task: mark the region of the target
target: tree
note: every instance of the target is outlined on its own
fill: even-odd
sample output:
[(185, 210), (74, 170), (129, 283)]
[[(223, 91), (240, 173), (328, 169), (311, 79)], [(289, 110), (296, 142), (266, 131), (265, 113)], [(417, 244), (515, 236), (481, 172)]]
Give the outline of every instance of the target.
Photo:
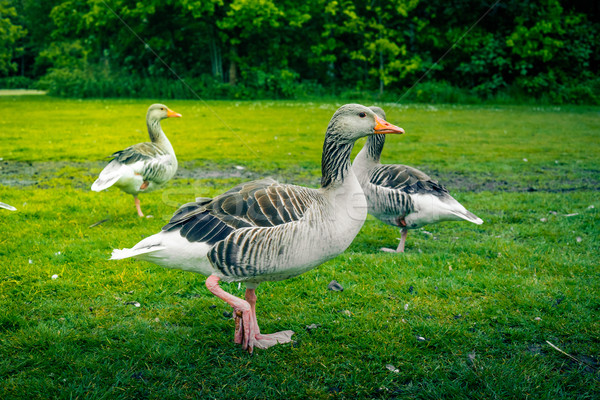
[(17, 15), (15, 7), (13, 7), (10, 0), (0, 0), (0, 43), (3, 43), (0, 47), (0, 75), (8, 75), (12, 72), (16, 71), (17, 65), (13, 60), (14, 58), (19, 56), (23, 49), (22, 47), (16, 45), (18, 41), (26, 35), (27, 31), (21, 26), (17, 25), (13, 22)]

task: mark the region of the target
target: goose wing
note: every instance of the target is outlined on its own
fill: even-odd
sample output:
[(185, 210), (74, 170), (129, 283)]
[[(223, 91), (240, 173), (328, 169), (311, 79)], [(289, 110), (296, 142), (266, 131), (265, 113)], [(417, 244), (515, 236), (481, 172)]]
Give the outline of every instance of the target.
[(234, 231), (242, 228), (259, 227), (273, 227), (300, 220), (307, 210), (314, 202), (317, 196), (317, 190), (293, 185), (283, 185), (271, 179), (264, 179), (241, 184), (212, 199), (201, 198), (194, 202), (185, 204), (177, 211), (163, 230), (167, 232), (178, 230), (181, 236), (192, 242), (203, 242), (212, 245), (224, 239)]
[(383, 165), (373, 170), (369, 179), (371, 184), (382, 187), (399, 190), (408, 194), (430, 194), (442, 197), (449, 195), (448, 190), (443, 186), (418, 169), (409, 166), (397, 164)]
[(160, 182), (168, 180), (164, 178), (168, 174), (169, 168), (172, 162), (170, 154), (155, 144), (148, 142), (144, 142), (133, 145), (125, 149), (112, 154), (113, 160), (122, 165), (126, 165), (133, 168), (134, 172), (141, 175), (146, 180)]

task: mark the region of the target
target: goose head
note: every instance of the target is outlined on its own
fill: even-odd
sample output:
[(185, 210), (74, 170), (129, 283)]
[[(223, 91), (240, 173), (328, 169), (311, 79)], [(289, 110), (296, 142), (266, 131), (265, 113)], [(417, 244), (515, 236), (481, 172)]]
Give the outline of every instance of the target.
[(400, 134), (405, 133), (403, 129), (387, 122), (385, 119), (379, 116), (371, 109), (359, 104), (346, 104), (338, 109), (334, 114), (330, 122), (327, 132), (327, 136), (339, 143), (351, 143), (362, 137), (377, 134)]
[(153, 104), (148, 108), (147, 115), (147, 121), (159, 121), (166, 118), (173, 117), (181, 117), (182, 115), (170, 109), (166, 106), (162, 104)]
[[(368, 138), (364, 148), (365, 148), (369, 158), (374, 161), (379, 162), (380, 158), (385, 142), (385, 135), (373, 135)], [(386, 118), (386, 114), (382, 108), (375, 106), (371, 106), (370, 109), (379, 117), (385, 120)]]
[(376, 116), (378, 116), (383, 119), (386, 120), (386, 115), (385, 111), (381, 108), (377, 106), (371, 106), (370, 109), (378, 115)]

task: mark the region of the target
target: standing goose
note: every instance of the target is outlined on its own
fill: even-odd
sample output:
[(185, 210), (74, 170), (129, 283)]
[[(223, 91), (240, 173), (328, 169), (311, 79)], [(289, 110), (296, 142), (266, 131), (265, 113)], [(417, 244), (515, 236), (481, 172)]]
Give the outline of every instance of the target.
[(178, 164), (173, 148), (162, 129), (160, 123), (162, 119), (173, 117), (181, 117), (181, 114), (174, 112), (164, 105), (160, 104), (153, 104), (148, 109), (146, 119), (148, 131), (151, 142), (138, 143), (111, 155), (113, 159), (101, 172), (98, 178), (93, 184), (91, 189), (98, 192), (114, 185), (123, 191), (134, 196), (136, 209), (140, 217), (144, 216), (141, 209), (138, 193), (143, 192), (151, 192), (165, 185), (176, 173)]
[[(386, 122), (366, 107), (356, 104), (348, 104), (338, 109), (334, 114), (327, 129), (323, 146), (321, 188), (315, 189), (279, 183), (269, 178), (242, 184), (212, 199), (202, 198), (182, 206), (160, 232), (141, 241), (130, 249), (114, 250), (111, 259), (135, 258), (152, 262), (168, 268), (176, 268), (199, 273), (208, 277), (205, 284), (209, 290), (234, 308), (236, 319), (235, 341), (251, 353), (254, 347), (263, 348), (291, 341), (292, 331), (284, 331), (272, 334), (261, 334), (256, 317), (256, 288), (261, 282), (285, 280), (301, 274), (342, 253), (350, 244), (363, 225), (367, 212), (367, 205), (359, 183), (351, 169), (350, 156), (355, 140), (371, 134), (403, 133), (402, 129)], [(232, 295), (219, 288), (219, 280), (230, 282), (244, 282), (246, 286), (245, 300)]]
[[(446, 221), (456, 221), (465, 220), (478, 224), (482, 224), (483, 220), (467, 210), (456, 200), (451, 196), (447, 189), (418, 169), (409, 166), (396, 164), (392, 165), (381, 165), (380, 157), (385, 141), (385, 135), (373, 135), (368, 137), (367, 141), (353, 162), (353, 169), (362, 187), (366, 197), (370, 213), (383, 222), (390, 225), (401, 227), (401, 238), (397, 249), (382, 248), (383, 251), (394, 252), (403, 252), (408, 230), (418, 228), (428, 224)], [(385, 113), (380, 107), (370, 107), (377, 114), (385, 120)]]

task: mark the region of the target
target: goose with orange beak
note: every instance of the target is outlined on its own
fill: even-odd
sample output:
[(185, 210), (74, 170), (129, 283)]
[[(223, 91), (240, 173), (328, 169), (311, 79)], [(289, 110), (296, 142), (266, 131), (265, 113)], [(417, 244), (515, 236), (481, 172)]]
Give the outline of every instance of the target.
[(98, 192), (113, 186), (117, 187), (123, 191), (134, 196), (135, 204), (139, 216), (143, 217), (138, 194), (144, 192), (150, 192), (162, 187), (175, 175), (178, 165), (174, 150), (172, 146), (161, 127), (160, 121), (166, 118), (181, 117), (181, 115), (162, 104), (153, 104), (148, 109), (146, 119), (148, 132), (151, 142), (138, 143), (111, 155), (113, 159), (100, 173), (99, 177), (93, 184), (91, 189)]
[[(449, 191), (443, 186), (423, 172), (415, 168), (400, 164), (381, 164), (380, 158), (385, 142), (385, 137), (375, 135), (368, 138), (363, 148), (357, 155), (353, 163), (353, 169), (362, 187), (368, 203), (370, 213), (383, 222), (390, 225), (400, 227), (402, 236), (396, 249), (382, 248), (381, 251), (403, 253), (408, 229), (416, 229), (425, 225), (445, 221), (468, 221), (479, 225), (484, 221), (468, 210), (450, 195)], [(380, 107), (370, 107), (380, 118), (385, 118), (385, 113)]]
[[(404, 130), (385, 121), (368, 108), (357, 104), (349, 104), (341, 107), (334, 113), (326, 132), (323, 146), (321, 187), (317, 189), (278, 183), (270, 178), (244, 183), (212, 199), (204, 198), (182, 206), (160, 232), (144, 239), (129, 249), (114, 250), (111, 259), (134, 258), (151, 262), (165, 267), (186, 270), (207, 276), (206, 285), (209, 291), (232, 306), (236, 317), (234, 341), (250, 352), (255, 348), (263, 349), (277, 344), (290, 342), (294, 332), (290, 330), (269, 334), (262, 334), (256, 318), (256, 288), (263, 281), (280, 281), (297, 276), (335, 257), (347, 249), (361, 228), (367, 215), (367, 203), (360, 185), (351, 168), (350, 155), (356, 139), (375, 134), (401, 134)], [(245, 299), (238, 298), (219, 287), (219, 281), (232, 282), (244, 282), (246, 286)]]

